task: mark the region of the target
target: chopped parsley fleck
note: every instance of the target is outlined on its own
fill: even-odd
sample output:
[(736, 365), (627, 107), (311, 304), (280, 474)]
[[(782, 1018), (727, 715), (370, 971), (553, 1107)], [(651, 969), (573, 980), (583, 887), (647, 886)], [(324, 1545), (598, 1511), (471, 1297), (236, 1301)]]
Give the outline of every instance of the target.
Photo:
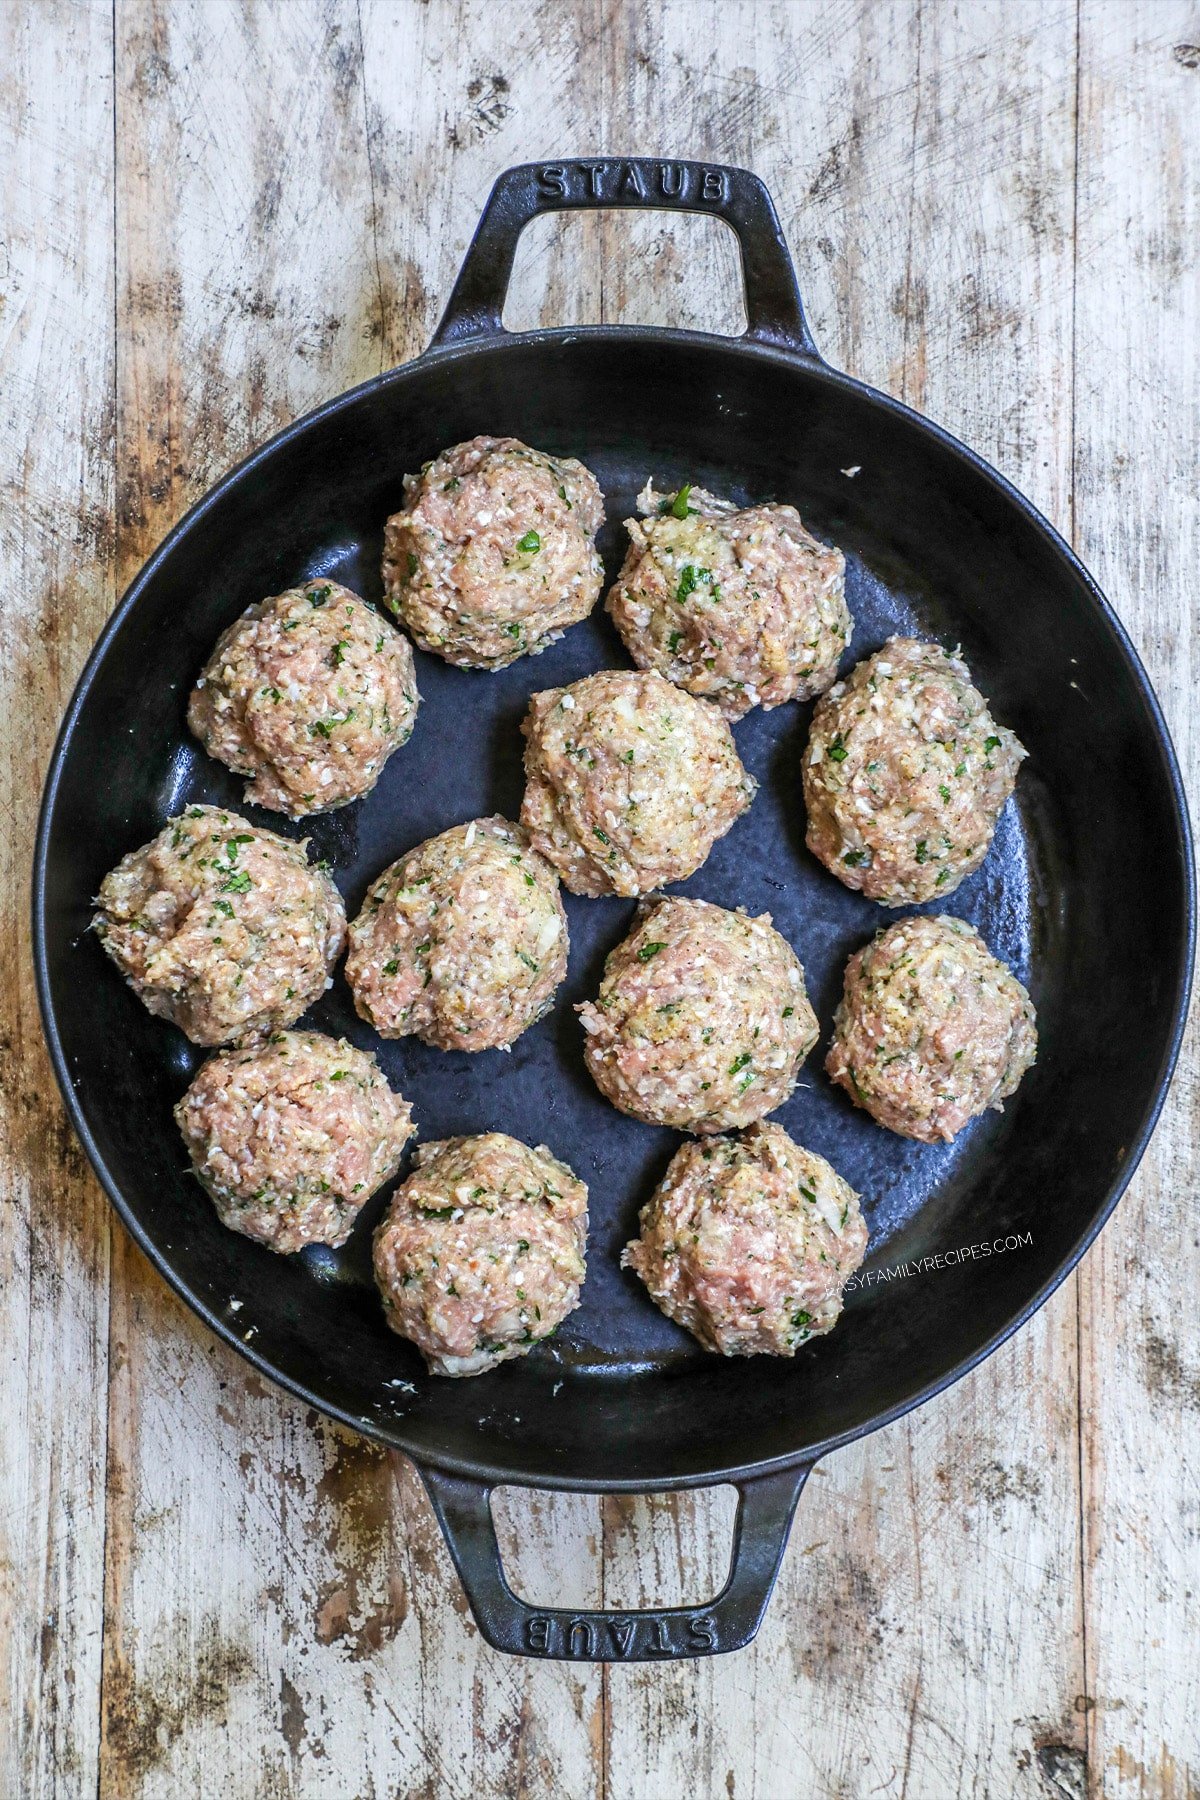
[(558, 489), (559, 496), (564, 502), (567, 505), (568, 509), (572, 509), (572, 503), (568, 496), (564, 485), (560, 485)]
[(846, 759), (848, 752), (840, 734), (837, 734), (826, 752), (828, 759), (840, 763)]
[(508, 624), (503, 628), (506, 634), (511, 636), (515, 639), (519, 639), (522, 633), (523, 628), (521, 622), (513, 622)]
[(741, 1052), (730, 1064), (728, 1072), (731, 1076), (735, 1075), (749, 1064), (751, 1060), (751, 1052)]
[(697, 585), (697, 573), (694, 567), (689, 564), (683, 568), (676, 591), (675, 598), (678, 603), (683, 603), (695, 589)]
[(418, 1202), (418, 1209), (424, 1217), (431, 1219), (448, 1220), (452, 1218), (454, 1213), (454, 1207), (437, 1208), (424, 1205)]
[(593, 826), (593, 833), (603, 844), (608, 845), (612, 842), (609, 836), (601, 827)]
[(794, 1329), (799, 1330), (806, 1329), (809, 1325), (811, 1321), (811, 1316), (809, 1312), (805, 1310), (798, 1310), (792, 1317), (791, 1323)]
[(864, 850), (852, 850), (845, 853), (842, 858), (843, 864), (850, 867), (858, 867), (867, 862), (868, 853)]
[(516, 547), (519, 552), (529, 554), (538, 552), (541, 547), (541, 539), (538, 531), (530, 529), (518, 542)]
[(671, 632), (668, 639), (668, 649), (670, 653), (674, 654), (677, 650), (683, 634), (677, 630)]
[(234, 910), (231, 904), (227, 901), (220, 899), (214, 900), (214, 905), (217, 911), (230, 918), (234, 917)]
[(332, 590), (330, 584), (324, 584), (320, 586), (307, 589), (307, 596), (312, 607), (319, 608), (327, 603)]
[(647, 963), (655, 957), (665, 946), (663, 941), (648, 942), (640, 947), (637, 953), (638, 960), (643, 963)]
[(320, 736), (328, 740), (331, 735), (337, 720), (319, 719), (310, 726), (310, 734)]
[(331, 652), (331, 663), (334, 668), (340, 667), (344, 660), (345, 651), (349, 646), (348, 640), (340, 640), (333, 645)]
[(339, 1082), (345, 1079), (348, 1073), (347, 1069), (333, 1071), (330, 1076), (331, 1082)]
[(523, 950), (518, 949), (517, 953), (518, 957), (535, 975), (539, 969), (539, 964)]
[(240, 893), (248, 891), (252, 885), (250, 877), (243, 869), (230, 874), (223, 886), (223, 892), (231, 891)]
[(393, 959), (383, 965), (382, 973), (386, 976), (393, 976), (398, 972), (399, 964), (398, 959)]
[(419, 560), (416, 554), (410, 551), (407, 557), (407, 579), (410, 581), (417, 572), (419, 567)]
[(935, 885), (939, 887), (943, 885), (950, 877), (950, 870), (944, 868), (938, 872)]
[(915, 850), (915, 859), (918, 864), (924, 864), (928, 858), (927, 840), (923, 839), (916, 842)]
[(985, 740), (984, 747), (984, 751), (985, 755), (990, 755), (1000, 744), (1000, 739), (996, 736), (990, 736)]
[(949, 803), (951, 797), (950, 790), (945, 784), (939, 784), (939, 793), (944, 803)]
[(782, 1010), (781, 1016), (785, 1018), (792, 1016), (794, 1013), (794, 1007), (790, 1006), (785, 1006)]

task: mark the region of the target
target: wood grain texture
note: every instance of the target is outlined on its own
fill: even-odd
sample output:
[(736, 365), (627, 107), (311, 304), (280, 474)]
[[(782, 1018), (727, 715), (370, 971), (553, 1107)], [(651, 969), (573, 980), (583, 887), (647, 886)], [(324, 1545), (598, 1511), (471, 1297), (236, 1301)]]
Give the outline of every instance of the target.
[(40, 789), (57, 726), (81, 662), (113, 603), (112, 23), (107, 8), (81, 6), (33, 13), (0, 7), (0, 709), (4, 750), (0, 760), (0, 1413), (4, 1434), (0, 1471), (0, 1794), (88, 1793), (95, 1788), (101, 1655), (108, 1226), (107, 1207), (65, 1122), (43, 1045), (32, 978), (28, 916), (30, 853)]
[[(515, 160), (649, 149), (747, 163), (777, 199), (818, 342), (829, 359), (926, 410), (987, 455), (1079, 543), (1147, 660), (1188, 772), (1197, 772), (1200, 386), (1200, 12), (1181, 0), (531, 0), (518, 9), (447, 0), (15, 0), (0, 12), (0, 974), (3, 1014), (0, 1252), (0, 1666), (9, 1703), (0, 1726), (0, 1795), (248, 1796), (773, 1800), (809, 1795), (1142, 1800), (1200, 1793), (1197, 1543), (1197, 1092), (1194, 1042), (1135, 1188), (1077, 1274), (1018, 1338), (940, 1401), (826, 1462), (808, 1484), (767, 1625), (750, 1652), (699, 1664), (602, 1670), (505, 1660), (480, 1645), (416, 1474), (269, 1388), (196, 1325), (106, 1219), (107, 1213), (54, 1100), (28, 972), (26, 872), (37, 791), (66, 694), (120, 585), (212, 478), (296, 413), (421, 349), (430, 335), (495, 172)], [(729, 1555), (730, 1494), (646, 1499), (501, 1494), (497, 1520), (513, 1583), (533, 1598), (596, 1605), (698, 1599), (718, 1586)], [(599, 214), (527, 233), (506, 317), (525, 325), (620, 319), (738, 329), (738, 263), (729, 235), (710, 223)]]

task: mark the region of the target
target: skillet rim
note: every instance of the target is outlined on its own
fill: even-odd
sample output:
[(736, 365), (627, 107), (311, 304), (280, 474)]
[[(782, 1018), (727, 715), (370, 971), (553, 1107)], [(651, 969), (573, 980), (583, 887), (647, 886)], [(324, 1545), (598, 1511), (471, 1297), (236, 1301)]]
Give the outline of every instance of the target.
[[(819, 354), (788, 350), (759, 339), (669, 328), (597, 325), (520, 332), (488, 332), (434, 347), (333, 397), (285, 426), (224, 473), (182, 516), (139, 568), (105, 624), (78, 678), (55, 739), (40, 802), (32, 870), (32, 930), (35, 979), (44, 1036), (69, 1120), (105, 1193), (129, 1235), (159, 1275), (208, 1328), (272, 1383), (353, 1431), (408, 1456), (415, 1464), (485, 1484), (592, 1493), (644, 1493), (732, 1483), (818, 1461), (833, 1451), (905, 1416), (972, 1372), (1030, 1320), (1080, 1262), (1124, 1196), (1157, 1126), (1178, 1061), (1188, 1014), (1196, 951), (1197, 891), (1193, 838), (1182, 772), (1161, 705), (1131, 638), (1091, 573), (1059, 532), (1007, 477), (941, 425), (870, 384), (829, 365)], [(480, 1459), (410, 1447), (399, 1424), (388, 1428), (336, 1405), (282, 1371), (248, 1343), (183, 1280), (140, 1223), (103, 1161), (76, 1094), (59, 1034), (51, 989), (47, 945), (46, 891), (50, 836), (57, 796), (76, 724), (107, 653), (150, 581), (181, 541), (236, 482), (316, 422), (327, 420), (390, 385), (438, 364), (465, 362), (509, 348), (564, 348), (579, 340), (723, 349), (795, 372), (801, 369), (910, 425), (960, 459), (1024, 517), (1089, 597), (1146, 708), (1172, 804), (1183, 877), (1182, 917), (1165, 939), (1180, 949), (1173, 987), (1170, 1035), (1156, 1072), (1151, 1103), (1120, 1167), (1081, 1234), (1051, 1274), (1003, 1327), (939, 1377), (868, 1421), (779, 1457), (678, 1475), (582, 1479), (550, 1470), (527, 1477)]]

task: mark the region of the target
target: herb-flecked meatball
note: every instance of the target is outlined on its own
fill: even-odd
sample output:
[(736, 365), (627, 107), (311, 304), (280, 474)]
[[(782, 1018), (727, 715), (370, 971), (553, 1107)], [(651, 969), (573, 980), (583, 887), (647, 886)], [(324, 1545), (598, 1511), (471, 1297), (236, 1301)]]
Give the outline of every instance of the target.
[(432, 1373), (453, 1376), (475, 1375), (522, 1354), (549, 1336), (577, 1305), (585, 1271), (588, 1190), (571, 1169), (542, 1146), (534, 1149), (500, 1132), (435, 1142), (417, 1151), (415, 1172), (400, 1186), (374, 1240), (374, 1267), (389, 1326), (416, 1344)]
[(292, 1025), (329, 984), (330, 972), (345, 942), (346, 922), (341, 896), (325, 869), (309, 865), (305, 845), (253, 826), (235, 813), (198, 805), (170, 820), (154, 840), (125, 857), (101, 884), (93, 926), (106, 951), (150, 1013), (172, 1020), (192, 1041), (203, 1046), (247, 1042)]
[(547, 455), (513, 439), (484, 436), (447, 449), (416, 476), (406, 476), (404, 507), (387, 521), (382, 577), (388, 601), (420, 647), (460, 666), (498, 670), (526, 654), (535, 654), (591, 611), (599, 595), (604, 570), (594, 542), (605, 514), (596, 478), (577, 459)]
[(849, 960), (826, 1071), (882, 1126), (927, 1144), (951, 1140), (973, 1117), (1002, 1106), (1036, 1058), (1037, 1039), (1034, 1008), (1024, 987), (967, 922), (948, 915), (906, 918), (885, 929)]
[(728, 725), (714, 705), (693, 698), (653, 672), (604, 671), (565, 687), (533, 694), (524, 724), (527, 785), (521, 815), (536, 848), (556, 866), (570, 892), (583, 895), (637, 895), (691, 875), (752, 801), (756, 785), (741, 763)]
[(419, 706), (413, 656), (408, 640), (347, 588), (327, 580), (314, 580), (253, 605), (221, 636), (191, 696), (188, 725), (210, 754), (250, 780), (246, 800), (296, 818), (346, 805), (370, 791), (391, 753), (408, 741)]
[(346, 1242), (364, 1203), (396, 1173), (413, 1128), (410, 1107), (388, 1084), (373, 1055), (317, 1032), (278, 1032), (261, 1046), (219, 1053), (204, 1064), (174, 1111), (195, 1171), (225, 1225), (281, 1253), (293, 1253), (312, 1243), (338, 1247)]
[(637, 502), (643, 518), (626, 520), (630, 541), (625, 563), (605, 603), (633, 659), (641, 668), (652, 668), (689, 692), (717, 703), (727, 718), (737, 719), (757, 704), (768, 708), (823, 692), (832, 682), (853, 628), (844, 593), (844, 556), (810, 536), (793, 506), (773, 503), (741, 508), (691, 485), (661, 497), (649, 483)]
[(994, 721), (962, 658), (936, 644), (898, 637), (858, 665), (821, 700), (815, 710), (803, 771), (808, 847), (846, 885), (885, 905), (897, 906), (949, 895), (982, 862), (1026, 751), (1012, 732)]
[(640, 1120), (705, 1135), (749, 1125), (784, 1103), (793, 1090), (801, 1064), (817, 1040), (817, 1023), (806, 993), (802, 965), (766, 915), (754, 917), (700, 900), (669, 896), (646, 906), (632, 932), (608, 957), (597, 999), (578, 1008), (586, 1035), (585, 1062), (599, 1088), (616, 1107)]
[(675, 1155), (660, 1186), (641, 1212), (639, 1236), (627, 1246), (621, 1261), (637, 1273), (662, 1311), (697, 1337), (706, 1348), (721, 1354), (790, 1356), (809, 1338), (829, 1332), (840, 1316), (844, 1284), (863, 1261), (868, 1237), (856, 1193), (823, 1158), (797, 1145), (779, 1125), (754, 1124), (744, 1135), (686, 1143)]
[(568, 964), (568, 929), (555, 871), (530, 846), (526, 832), (501, 817), (489, 817), (452, 828), (414, 848), (377, 878), (351, 928), (346, 973), (359, 1013), (387, 1038), (415, 1034), (436, 1048), (472, 1051), (508, 1045), (547, 1011)]

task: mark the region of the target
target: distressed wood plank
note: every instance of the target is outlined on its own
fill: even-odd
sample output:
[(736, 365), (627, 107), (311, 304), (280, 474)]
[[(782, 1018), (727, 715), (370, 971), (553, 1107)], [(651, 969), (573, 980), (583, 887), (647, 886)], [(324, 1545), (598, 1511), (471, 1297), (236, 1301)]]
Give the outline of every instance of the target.
[(0, 1403), (5, 1445), (0, 1472), (0, 1792), (16, 1796), (74, 1796), (95, 1786), (100, 1663), (108, 1253), (107, 1206), (65, 1121), (42, 1040), (32, 978), (28, 916), (29, 866), (39, 792), (62, 708), (93, 639), (111, 606), (113, 349), (111, 20), (107, 5), (0, 10), (0, 468), (0, 825)]
[[(188, 1317), (124, 1241), (115, 1255), (102, 1795), (148, 1797), (186, 1792), (330, 1796), (590, 1793), (600, 1674), (528, 1667), (482, 1651), (419, 1482), (409, 1469), (266, 1387)], [(411, 153), (397, 164), (369, 109), (358, 6), (309, 0), (287, 6), (131, 1), (118, 7), (118, 295), (121, 572), (126, 577), (178, 515), (226, 466), (292, 416), (419, 347), (430, 330), (427, 266), (393, 261), (378, 226), (384, 209), (422, 179)], [(551, 1538), (539, 1502), (522, 1517), (515, 1572), (580, 1563), (580, 1585), (598, 1590), (598, 1554), (583, 1528), (572, 1537), (570, 1501)], [(387, 20), (381, 74), (422, 55), (422, 9), (401, 8)], [(443, 236), (426, 222), (422, 255), (443, 253)], [(430, 107), (444, 103), (437, 83), (425, 89)]]
[[(1194, 150), (1200, 139), (1200, 11), (1187, 3), (1134, 7), (1091, 6), (1081, 13), (1078, 243), (1076, 257), (1075, 517), (1078, 545), (1134, 637), (1165, 710), (1195, 803), (1200, 745), (1195, 699), (1200, 672), (1200, 505), (1195, 471), (1200, 428), (1200, 212)], [(1190, 1298), (1200, 1280), (1194, 1178), (1200, 1149), (1200, 1072), (1193, 1030), (1159, 1129), (1134, 1184), (1082, 1269), (1083, 1451), (1090, 1764), (1095, 1795), (1172, 1800), (1200, 1793), (1200, 1613), (1195, 1576), (1200, 1538), (1200, 1350)]]
[[(606, 142), (623, 143), (652, 98), (661, 117), (679, 121), (663, 148), (692, 145), (701, 110), (700, 153), (757, 167), (779, 196), (818, 339), (830, 357), (947, 422), (1061, 518), (1069, 487), (1074, 14), (1071, 8), (869, 6), (627, 9), (627, 36), (611, 41)], [(743, 1657), (673, 1672), (615, 1669), (610, 1676), (609, 1784), (617, 1793), (651, 1796), (688, 1789), (772, 1798), (784, 1792), (1041, 1795), (1050, 1763), (1081, 1780), (1082, 1718), (1072, 1707), (1083, 1680), (1079, 1596), (1073, 1292), (1068, 1291), (983, 1371), (914, 1418), (828, 1460), (803, 1497), (779, 1589), (757, 1645)], [(646, 1576), (642, 1600), (660, 1597), (663, 1513), (674, 1514), (685, 1586), (698, 1598), (728, 1543), (728, 1529), (690, 1499), (609, 1510), (608, 1555), (631, 1546)], [(723, 104), (689, 113), (688, 97), (716, 90)]]

